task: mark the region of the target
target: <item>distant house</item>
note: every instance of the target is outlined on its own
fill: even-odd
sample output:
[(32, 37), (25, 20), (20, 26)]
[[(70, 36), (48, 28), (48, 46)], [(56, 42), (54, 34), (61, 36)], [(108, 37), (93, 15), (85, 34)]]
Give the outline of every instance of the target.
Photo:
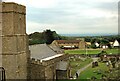
[(118, 41), (116, 39), (113, 43), (113, 47), (120, 47), (120, 45)]
[(99, 48), (100, 44), (96, 42), (95, 44), (97, 48), (98, 46)]
[(106, 49), (110, 47), (109, 46), (105, 44), (100, 44), (100, 48)]
[(91, 46), (91, 42), (86, 42), (86, 46), (89, 48)]
[(102, 48), (105, 49), (109, 47), (107, 45), (103, 45)]
[(84, 49), (85, 47), (85, 42), (81, 40), (55, 40), (51, 43), (58, 46), (64, 49)]
[(110, 46), (113, 47), (113, 43), (115, 42), (109, 42)]
[(86, 42), (87, 45), (91, 45), (91, 42)]

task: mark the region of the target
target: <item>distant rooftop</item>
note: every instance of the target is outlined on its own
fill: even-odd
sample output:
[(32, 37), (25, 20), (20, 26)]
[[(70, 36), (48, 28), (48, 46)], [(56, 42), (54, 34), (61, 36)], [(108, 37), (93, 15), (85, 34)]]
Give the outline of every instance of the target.
[(62, 43), (78, 43), (82, 40), (56, 40), (59, 44)]

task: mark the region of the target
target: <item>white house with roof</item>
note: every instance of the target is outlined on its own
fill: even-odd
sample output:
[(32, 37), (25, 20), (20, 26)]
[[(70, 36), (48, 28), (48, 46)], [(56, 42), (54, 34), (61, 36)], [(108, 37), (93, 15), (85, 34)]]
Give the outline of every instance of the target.
[(96, 42), (95, 44), (97, 48), (98, 47), (100, 46), (99, 43)]
[(119, 47), (120, 45), (118, 41), (116, 39), (113, 44), (113, 47)]

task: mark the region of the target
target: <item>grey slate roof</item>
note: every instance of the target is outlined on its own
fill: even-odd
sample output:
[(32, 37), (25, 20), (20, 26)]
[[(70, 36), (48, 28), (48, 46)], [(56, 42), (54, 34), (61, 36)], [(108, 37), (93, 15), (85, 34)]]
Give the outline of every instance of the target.
[(59, 54), (65, 53), (64, 52), (64, 50), (60, 48), (60, 47), (53, 44), (49, 45), (49, 47), (55, 52)]
[(52, 50), (48, 45), (44, 44), (36, 44), (38, 45), (33, 45), (29, 46), (30, 53), (32, 58), (38, 59), (41, 60), (41, 59), (49, 57), (57, 54), (57, 53)]

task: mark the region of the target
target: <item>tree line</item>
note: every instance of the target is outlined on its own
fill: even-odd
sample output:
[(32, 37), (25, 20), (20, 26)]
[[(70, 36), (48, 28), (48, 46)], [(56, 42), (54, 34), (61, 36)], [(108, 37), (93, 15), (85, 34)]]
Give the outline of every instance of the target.
[(50, 44), (55, 40), (67, 39), (68, 38), (64, 36), (60, 36), (60, 35), (55, 32), (57, 31), (52, 31), (48, 29), (46, 30), (45, 30), (42, 32), (35, 32), (28, 35), (29, 37), (29, 45), (38, 44), (42, 44), (47, 43), (45, 44)]
[(29, 37), (29, 45), (38, 44), (42, 44), (47, 43), (45, 44), (50, 44), (55, 40), (76, 40), (78, 38), (82, 38), (86, 41), (84, 42), (91, 42), (92, 46), (91, 44), (91, 48), (97, 48), (95, 46), (95, 42), (100, 43), (98, 44), (106, 45), (110, 47), (110, 43), (108, 42), (115, 42), (113, 41), (118, 40), (120, 43), (120, 36), (118, 35), (104, 36), (90, 36), (78, 37), (62, 36), (56, 33), (56, 31), (53, 31), (49, 29), (46, 29), (48, 30), (44, 30), (43, 32), (35, 32), (28, 35)]

